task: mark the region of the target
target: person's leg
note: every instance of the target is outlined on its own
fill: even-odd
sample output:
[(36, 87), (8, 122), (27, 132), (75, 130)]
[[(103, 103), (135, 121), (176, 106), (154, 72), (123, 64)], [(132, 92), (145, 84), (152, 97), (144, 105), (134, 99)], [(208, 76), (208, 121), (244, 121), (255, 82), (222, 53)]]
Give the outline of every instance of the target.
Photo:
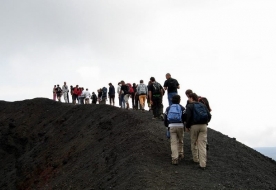
[(198, 145), (199, 157), (199, 161), (200, 167), (206, 167), (207, 154), (206, 150), (207, 136), (207, 125), (205, 124), (201, 124), (199, 128), (198, 143), (197, 141)]
[(190, 131), (191, 147), (191, 149), (194, 163), (195, 162), (199, 162), (198, 151), (197, 145), (196, 145), (198, 137), (199, 125), (192, 125)]
[(177, 132), (177, 128), (173, 127), (171, 127), (170, 130), (170, 134), (171, 150), (172, 164), (178, 164), (178, 143)]
[(182, 126), (181, 128), (177, 128), (177, 132), (178, 148), (178, 155), (180, 160), (184, 158), (184, 147), (183, 149), (184, 145), (184, 140), (183, 142), (184, 136), (184, 129)]
[(142, 110), (144, 109), (144, 105), (143, 107), (144, 102), (143, 95), (140, 95), (139, 98), (140, 105)]
[(126, 109), (129, 109), (129, 94), (127, 94), (124, 96), (124, 100), (126, 105)]
[(121, 108), (125, 109), (125, 105), (124, 94), (121, 94)]

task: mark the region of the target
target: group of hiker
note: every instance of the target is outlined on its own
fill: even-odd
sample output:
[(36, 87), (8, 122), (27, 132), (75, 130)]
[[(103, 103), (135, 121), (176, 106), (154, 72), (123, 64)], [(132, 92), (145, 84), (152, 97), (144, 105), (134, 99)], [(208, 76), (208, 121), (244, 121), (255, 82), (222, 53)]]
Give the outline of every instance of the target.
[(172, 164), (178, 165), (179, 161), (184, 158), (184, 140), (184, 131), (189, 132), (191, 141), (192, 162), (198, 164), (200, 169), (206, 169), (207, 155), (208, 146), (207, 139), (207, 126), (211, 119), (211, 109), (208, 102), (207, 98), (201, 97), (196, 94), (192, 90), (188, 89), (185, 93), (188, 99), (185, 107), (180, 104), (181, 97), (177, 94), (172, 97), (172, 103), (166, 110), (164, 114), (164, 125), (168, 128), (167, 135), (170, 139), (171, 145), (171, 150)]
[[(191, 141), (192, 161), (194, 163), (198, 163), (201, 169), (205, 169), (207, 158), (207, 150), (208, 146), (207, 139), (207, 127), (208, 123), (211, 119), (211, 109), (207, 99), (199, 96), (190, 89), (186, 90), (185, 93), (188, 99), (185, 107), (180, 104), (181, 99), (177, 90), (181, 87), (177, 80), (171, 77), (170, 73), (166, 73), (166, 79), (163, 86), (156, 81), (154, 77), (151, 77), (147, 85), (141, 79), (139, 84), (133, 83), (134, 84), (127, 83), (123, 80), (119, 82), (116, 90), (112, 83), (109, 83), (109, 89), (103, 87), (97, 90), (97, 96), (93, 91), (91, 95), (87, 88), (84, 91), (84, 88), (77, 85), (74, 87), (70, 85), (70, 90), (64, 81), (64, 86), (55, 85), (53, 89), (53, 100), (61, 101), (61, 96), (63, 95), (65, 103), (69, 103), (69, 91), (72, 97), (72, 103), (85, 104), (89, 104), (92, 98), (92, 104), (106, 104), (108, 97), (110, 106), (115, 106), (115, 95), (117, 92), (120, 108), (125, 109), (130, 109), (129, 99), (131, 98), (132, 108), (135, 110), (145, 111), (145, 105), (147, 104), (153, 115), (153, 119), (160, 119), (164, 121), (164, 124), (167, 128), (167, 136), (170, 138), (171, 148), (172, 165), (177, 165), (180, 160), (184, 158), (184, 149), (183, 147), (184, 131), (190, 132)], [(167, 90), (167, 97), (169, 105), (163, 114), (163, 97)]]

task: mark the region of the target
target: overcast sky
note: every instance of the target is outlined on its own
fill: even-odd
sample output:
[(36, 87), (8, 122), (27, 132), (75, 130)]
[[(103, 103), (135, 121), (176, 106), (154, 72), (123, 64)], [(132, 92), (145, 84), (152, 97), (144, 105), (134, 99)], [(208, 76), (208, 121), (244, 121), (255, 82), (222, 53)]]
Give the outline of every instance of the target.
[[(0, 100), (15, 101), (40, 97), (52, 98), (52, 91), (53, 85), (58, 84), (62, 85), (64, 81), (73, 86), (77, 84), (94, 92), (104, 86), (108, 87), (109, 82), (113, 83), (115, 88), (120, 80), (132, 83), (138, 83), (141, 78), (148, 83), (150, 77), (154, 76), (159, 83), (164, 84), (166, 73), (171, 73), (172, 77), (177, 79), (181, 88), (179, 92), (184, 106), (186, 101), (185, 90), (190, 88), (199, 95), (206, 96), (210, 102), (213, 117), (209, 127), (231, 137), (235, 137), (239, 141), (251, 147), (259, 147), (276, 146), (276, 133), (275, 114), (276, 102), (275, 98), (276, 78), (275, 72), (276, 66), (276, 21), (276, 0), (223, 0), (197, 0), (193, 1), (179, 0), (169, 1), (157, 0), (153, 1), (145, 0), (134, 1), (130, 0), (58, 0), (45, 0), (41, 1), (33, 0), (1, 0), (0, 13), (0, 85), (2, 89), (0, 93)], [(168, 105), (165, 93), (164, 106)]]

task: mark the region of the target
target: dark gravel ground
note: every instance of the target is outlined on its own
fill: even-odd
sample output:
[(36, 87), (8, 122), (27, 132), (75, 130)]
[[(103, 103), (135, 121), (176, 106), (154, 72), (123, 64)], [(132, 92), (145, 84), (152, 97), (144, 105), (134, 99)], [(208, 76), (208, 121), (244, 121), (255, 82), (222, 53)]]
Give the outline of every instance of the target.
[(36, 99), (14, 102), (8, 102), (0, 101), (0, 189), (28, 189), (54, 189), (58, 190), (65, 189), (83, 189), (87, 190), (96, 189), (202, 189), (276, 189), (276, 162), (239, 142), (210, 128), (208, 130), (208, 141), (210, 145), (206, 170), (200, 170), (197, 165), (191, 162), (190, 140), (189, 133), (185, 133), (184, 144), (185, 157), (178, 166), (171, 165), (170, 150), (170, 144), (165, 135), (166, 129), (161, 121), (152, 119), (151, 113), (131, 110), (124, 110), (106, 105), (75, 105), (56, 102), (48, 99), (36, 98)]

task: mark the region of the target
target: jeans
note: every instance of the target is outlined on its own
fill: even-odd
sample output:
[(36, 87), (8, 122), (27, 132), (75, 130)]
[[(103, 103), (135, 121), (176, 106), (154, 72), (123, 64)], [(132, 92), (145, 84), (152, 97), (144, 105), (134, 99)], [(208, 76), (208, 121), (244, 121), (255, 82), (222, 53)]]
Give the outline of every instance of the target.
[(125, 109), (125, 105), (124, 94), (121, 94), (120, 97), (120, 101), (119, 99), (121, 106), (121, 108)]
[(172, 104), (172, 98), (173, 96), (179, 94), (176, 92), (172, 92), (168, 93), (168, 101), (170, 107)]

